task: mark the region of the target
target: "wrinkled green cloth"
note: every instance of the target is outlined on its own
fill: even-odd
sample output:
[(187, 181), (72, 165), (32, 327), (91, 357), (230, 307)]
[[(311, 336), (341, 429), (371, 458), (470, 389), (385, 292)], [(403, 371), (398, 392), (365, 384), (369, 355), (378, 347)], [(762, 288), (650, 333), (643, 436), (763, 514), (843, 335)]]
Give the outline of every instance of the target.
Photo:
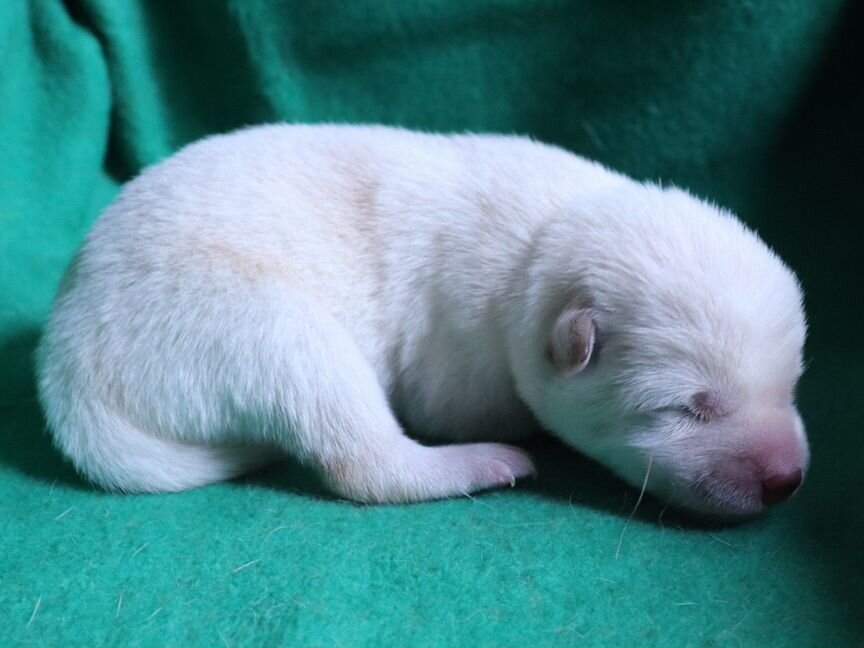
[[(838, 0), (721, 0), (697, 3), (539, 0), (286, 2), (234, 1), (8, 0), (0, 4), (0, 548), (0, 645), (5, 646), (525, 646), (850, 646), (864, 643), (860, 413), (863, 365), (861, 288), (864, 151), (864, 23), (861, 3)], [(329, 498), (310, 474), (286, 464), (244, 480), (171, 496), (119, 496), (95, 491), (79, 480), (50, 445), (35, 396), (31, 356), (62, 271), (101, 207), (138, 171), (204, 134), (275, 120), (306, 122), (380, 122), (430, 130), (519, 132), (562, 145), (633, 175), (678, 184), (738, 211), (797, 269), (805, 286), (811, 333), (799, 399), (812, 439), (813, 465), (802, 493), (767, 517), (744, 526), (710, 528), (647, 500), (627, 525), (636, 494), (602, 470), (549, 440), (532, 444), (542, 469), (538, 480), (474, 498), (400, 507), (361, 507)]]

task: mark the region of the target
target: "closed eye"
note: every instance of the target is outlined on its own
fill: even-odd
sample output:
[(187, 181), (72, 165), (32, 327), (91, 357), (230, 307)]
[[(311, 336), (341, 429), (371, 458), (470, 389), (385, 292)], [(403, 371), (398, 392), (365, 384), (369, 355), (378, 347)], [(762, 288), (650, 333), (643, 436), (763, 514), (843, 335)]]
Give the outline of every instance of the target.
[(685, 417), (696, 422), (705, 423), (720, 414), (716, 404), (717, 399), (708, 392), (698, 392), (686, 403), (680, 403), (672, 404), (657, 409), (657, 411), (674, 414), (680, 417)]
[(685, 416), (698, 422), (703, 423), (709, 421), (710, 417), (707, 411), (694, 408), (688, 405), (676, 406), (676, 410), (681, 416)]
[(674, 415), (680, 417), (684, 417), (702, 422), (707, 420), (707, 416), (703, 413), (698, 411), (687, 405), (670, 405), (654, 409), (655, 412)]

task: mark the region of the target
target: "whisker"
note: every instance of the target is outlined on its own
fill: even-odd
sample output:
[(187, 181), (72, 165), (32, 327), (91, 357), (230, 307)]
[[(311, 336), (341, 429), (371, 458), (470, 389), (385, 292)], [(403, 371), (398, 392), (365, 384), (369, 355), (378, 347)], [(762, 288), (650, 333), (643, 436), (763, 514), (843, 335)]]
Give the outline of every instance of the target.
[(650, 475), (653, 462), (653, 454), (650, 454), (648, 460), (646, 471), (641, 490), (633, 509), (627, 519), (619, 537), (618, 544), (616, 550), (615, 557), (616, 561), (619, 557), (624, 535), (642, 500), (646, 491), (648, 480)]

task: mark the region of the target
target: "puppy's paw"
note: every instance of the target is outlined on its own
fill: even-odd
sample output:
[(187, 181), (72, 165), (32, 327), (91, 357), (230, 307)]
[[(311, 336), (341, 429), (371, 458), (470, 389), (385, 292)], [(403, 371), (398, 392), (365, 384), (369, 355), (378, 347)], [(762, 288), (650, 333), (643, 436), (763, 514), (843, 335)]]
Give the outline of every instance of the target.
[(495, 443), (475, 443), (430, 447), (415, 445), (411, 452), (403, 453), (392, 452), (378, 461), (361, 461), (353, 460), (330, 465), (324, 472), (325, 479), (336, 492), (353, 500), (369, 503), (400, 503), (422, 501), (469, 494), (476, 491), (515, 485), (516, 480), (535, 473), (533, 461), (525, 451), (513, 446)]
[(466, 475), (469, 479), (468, 492), (504, 486), (515, 486), (516, 480), (528, 476), (534, 475), (536, 471), (533, 461), (525, 451), (517, 447), (504, 444), (490, 443), (479, 443), (462, 446), (453, 446), (451, 450), (460, 450), (465, 453), (464, 460), (468, 471)]

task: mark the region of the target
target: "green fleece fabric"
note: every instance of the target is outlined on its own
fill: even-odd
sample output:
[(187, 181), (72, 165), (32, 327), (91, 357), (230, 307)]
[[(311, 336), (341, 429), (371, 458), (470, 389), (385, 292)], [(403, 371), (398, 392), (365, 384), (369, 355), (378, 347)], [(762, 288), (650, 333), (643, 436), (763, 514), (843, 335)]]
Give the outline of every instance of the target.
[[(864, 372), (861, 314), (864, 39), (862, 4), (851, 0), (723, 0), (696, 2), (577, 0), (350, 0), (335, 2), (57, 0), (7, 0), (0, 4), (0, 621), (1, 646), (441, 646), (852, 646), (864, 644), (860, 411)], [(142, 167), (207, 134), (272, 120), (388, 123), (433, 130), (519, 132), (554, 142), (641, 178), (679, 184), (738, 211), (797, 269), (805, 286), (811, 333), (799, 400), (812, 440), (812, 468), (801, 494), (760, 520), (736, 527), (712, 527), (647, 499), (628, 524), (637, 494), (601, 469), (549, 439), (531, 443), (541, 465), (539, 478), (506, 491), (413, 506), (363, 507), (329, 497), (312, 475), (288, 463), (240, 481), (169, 496), (121, 496), (95, 491), (80, 480), (50, 445), (35, 395), (32, 354), (62, 271), (101, 207)]]

